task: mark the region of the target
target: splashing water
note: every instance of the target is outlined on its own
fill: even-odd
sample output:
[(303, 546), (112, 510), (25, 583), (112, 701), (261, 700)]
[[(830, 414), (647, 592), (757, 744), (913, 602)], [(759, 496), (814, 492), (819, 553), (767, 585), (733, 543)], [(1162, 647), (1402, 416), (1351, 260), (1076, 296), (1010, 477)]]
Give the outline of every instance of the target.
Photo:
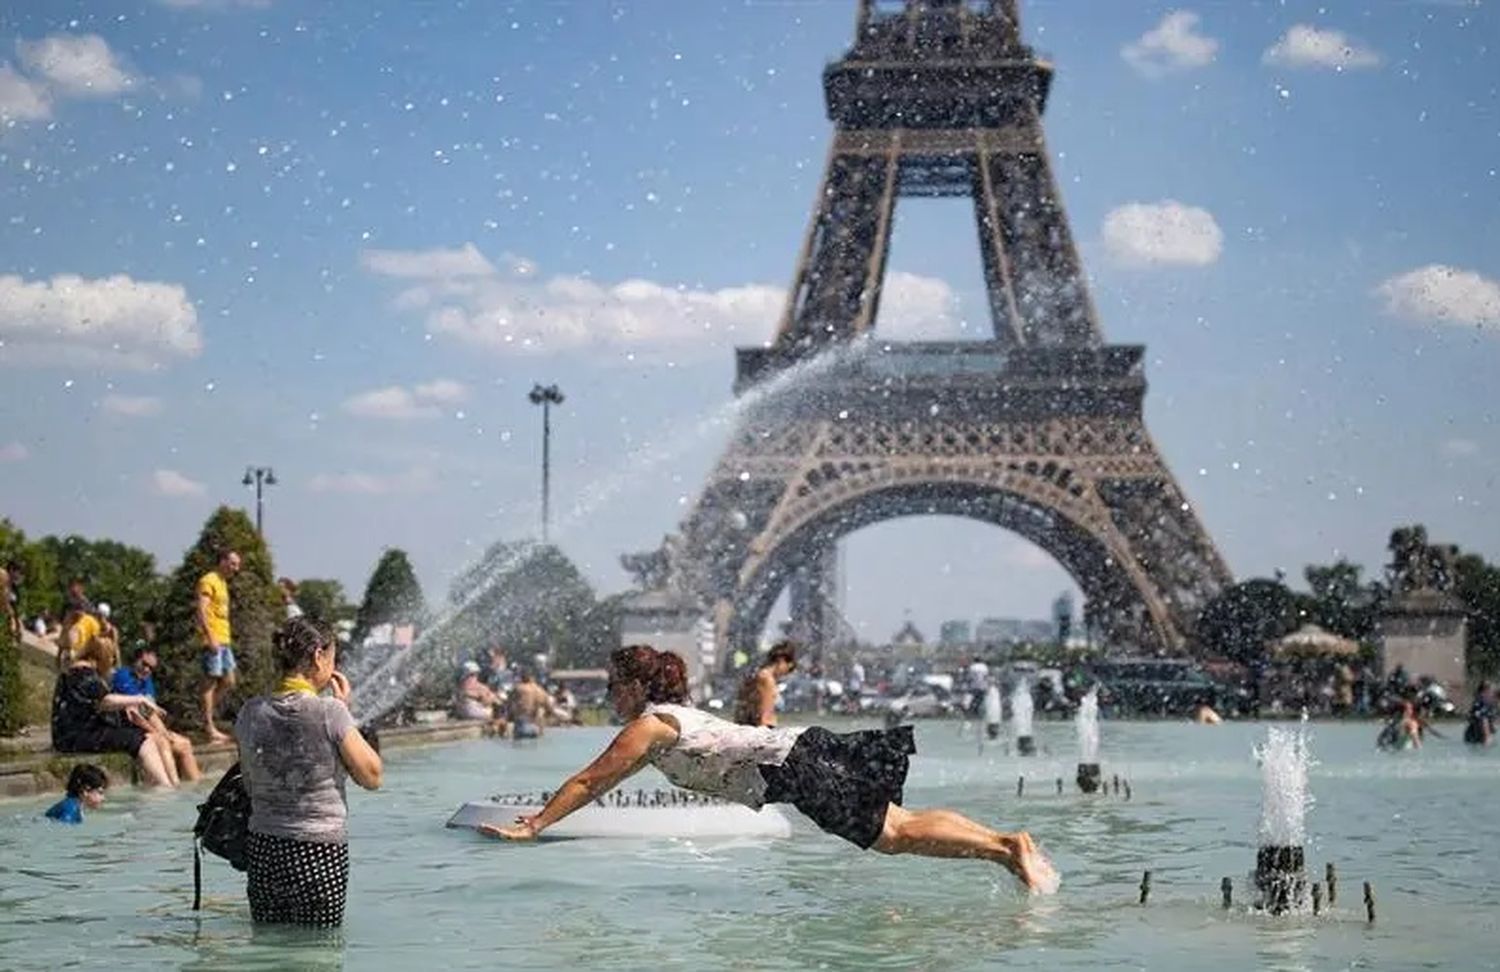
[(1084, 764), (1097, 764), (1100, 738), (1097, 689), (1091, 689), (1080, 701), (1075, 723), (1079, 748), (1079, 763)]
[(1028, 679), (1022, 678), (1018, 682), (1011, 696), (1013, 734), (1017, 739), (1033, 735), (1033, 701)]
[(990, 685), (986, 691), (983, 704), (984, 720), (986, 725), (1000, 726), (1002, 722), (1002, 704), (998, 686)]
[(1286, 729), (1271, 727), (1264, 746), (1256, 748), (1255, 755), (1260, 765), (1262, 781), (1262, 810), (1259, 825), (1259, 842), (1261, 846), (1300, 847), (1305, 843), (1305, 816), (1312, 803), (1308, 788), (1308, 771), (1311, 763), (1306, 732), (1301, 729)]
[[(684, 431), (676, 430), (634, 450), (618, 468), (582, 489), (579, 500), (551, 528), (553, 539), (564, 537), (621, 491), (636, 482), (653, 469), (674, 460), (712, 433), (732, 428), (746, 413), (780, 396), (793, 393), (798, 385), (870, 353), (875, 344), (867, 337), (835, 346), (785, 369), (754, 386)], [(442, 643), (442, 633), (456, 617), (498, 582), (542, 547), (538, 540), (526, 540), (515, 545), (511, 555), (492, 564), (470, 591), (449, 602), (410, 648), (385, 647), (384, 653), (359, 665), (350, 704), (351, 712), (361, 723), (377, 721), (399, 706), (424, 672), (444, 660), (432, 657)]]

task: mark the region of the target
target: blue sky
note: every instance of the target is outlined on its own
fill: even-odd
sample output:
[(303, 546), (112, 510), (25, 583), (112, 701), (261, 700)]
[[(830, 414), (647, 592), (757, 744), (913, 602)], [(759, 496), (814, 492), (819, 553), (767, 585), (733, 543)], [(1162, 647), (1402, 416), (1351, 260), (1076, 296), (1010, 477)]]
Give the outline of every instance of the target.
[[(693, 500), (724, 436), (733, 346), (768, 339), (793, 268), (828, 143), (818, 73), (851, 39), (851, 2), (438, 3), (268, 0), (20, 1), (0, 14), (0, 512), (32, 533), (79, 532), (137, 542), (173, 565), (215, 503), (249, 501), (238, 480), (247, 463), (275, 466), (266, 522), (282, 573), (340, 577), (357, 593), (383, 545), (408, 548), (432, 597), (486, 544), (536, 532), (540, 419), (524, 395), (535, 381), (558, 382), (569, 397), (555, 417), (557, 539), (605, 592), (624, 586), (617, 553), (654, 546)], [(1500, 376), (1500, 19), (1493, 3), (1069, 3), (1024, 3), (1025, 36), (1058, 66), (1046, 120), (1053, 160), (1108, 338), (1148, 345), (1149, 427), (1237, 574), (1248, 576), (1345, 555), (1375, 567), (1391, 525), (1420, 519), (1439, 538), (1500, 557), (1494, 384)], [(849, 616), (878, 636), (909, 615), (927, 629), (946, 617), (1043, 616), (1067, 576), (1036, 549), (992, 527), (919, 517), (864, 530), (846, 545)], [(894, 336), (974, 334), (983, 322), (978, 259), (965, 203), (911, 200), (899, 208), (890, 268), (902, 278), (877, 327)]]

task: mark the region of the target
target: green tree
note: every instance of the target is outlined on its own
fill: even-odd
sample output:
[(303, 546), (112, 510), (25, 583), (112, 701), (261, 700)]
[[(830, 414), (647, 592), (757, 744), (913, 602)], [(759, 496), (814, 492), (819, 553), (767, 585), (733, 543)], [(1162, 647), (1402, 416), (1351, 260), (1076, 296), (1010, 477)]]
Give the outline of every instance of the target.
[(1240, 663), (1253, 666), (1264, 660), (1266, 645), (1294, 629), (1303, 617), (1304, 609), (1297, 596), (1279, 579), (1257, 578), (1231, 585), (1209, 602), (1200, 613), (1194, 632), (1196, 638), (1209, 652), (1222, 655)]
[(163, 663), (158, 685), (161, 701), (178, 723), (199, 723), (197, 694), (201, 677), (201, 641), (196, 622), (198, 579), (215, 567), (221, 550), (235, 550), (241, 555), (242, 570), (229, 582), (232, 642), (239, 667), (239, 682), (231, 708), (247, 697), (270, 690), (277, 673), (270, 640), (282, 613), (280, 591), (275, 587), (271, 553), (243, 510), (220, 507), (207, 520), (199, 537), (169, 581), (156, 612), (159, 624), (157, 644)]
[(12, 735), (22, 727), (23, 684), (20, 669), (20, 649), (7, 624), (0, 623), (0, 736)]
[(1465, 605), (1468, 619), (1468, 668), (1476, 676), (1490, 679), (1500, 675), (1500, 568), (1488, 563), (1479, 555), (1470, 553), (1460, 556), (1456, 563), (1456, 583), (1455, 592)]
[(62, 583), (59, 579), (55, 561), (47, 549), (40, 544), (27, 541), (25, 533), (6, 519), (0, 518), (0, 562), (15, 560), (23, 567), (24, 580), (19, 586), (20, 601), (19, 606), (22, 616), (28, 618), (47, 613), (55, 617), (60, 617), (62, 602)]
[(83, 578), (89, 596), (93, 603), (110, 603), (113, 619), (126, 642), (141, 635), (141, 625), (161, 601), (167, 581), (157, 573), (154, 556), (147, 551), (112, 540), (89, 540), (80, 536), (44, 537), (38, 543), (55, 567), (57, 577), (65, 584), (71, 577)]
[(349, 602), (341, 582), (334, 579), (310, 578), (298, 581), (297, 602), (308, 618), (332, 623), (354, 619), (357, 608)]
[(447, 627), (446, 639), (474, 651), (494, 642), (503, 645), (514, 659), (547, 653), (554, 667), (596, 667), (603, 664), (611, 647), (617, 643), (615, 601), (600, 603), (582, 573), (556, 546), (502, 542), (492, 545), (478, 563), (456, 578), (449, 599), (458, 610)]
[(385, 624), (423, 624), (427, 616), (424, 596), (406, 553), (398, 548), (389, 548), (383, 553), (368, 582), (357, 614), (353, 637), (354, 646), (361, 645), (373, 628)]
[(1341, 558), (1331, 566), (1308, 565), (1303, 572), (1311, 593), (1306, 605), (1308, 614), (1314, 622), (1328, 630), (1362, 643), (1370, 643), (1375, 639), (1379, 612), (1384, 600), (1384, 587), (1377, 582), (1367, 584), (1362, 581), (1362, 567)]

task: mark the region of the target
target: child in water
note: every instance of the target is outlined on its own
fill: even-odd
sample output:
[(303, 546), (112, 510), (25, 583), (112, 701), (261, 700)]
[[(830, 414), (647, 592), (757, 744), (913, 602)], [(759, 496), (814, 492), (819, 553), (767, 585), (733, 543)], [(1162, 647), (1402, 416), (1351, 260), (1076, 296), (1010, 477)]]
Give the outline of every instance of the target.
[(82, 809), (96, 810), (103, 805), (108, 779), (103, 770), (94, 764), (81, 763), (74, 766), (68, 778), (65, 798), (47, 810), (44, 816), (57, 822), (81, 825), (83, 819)]

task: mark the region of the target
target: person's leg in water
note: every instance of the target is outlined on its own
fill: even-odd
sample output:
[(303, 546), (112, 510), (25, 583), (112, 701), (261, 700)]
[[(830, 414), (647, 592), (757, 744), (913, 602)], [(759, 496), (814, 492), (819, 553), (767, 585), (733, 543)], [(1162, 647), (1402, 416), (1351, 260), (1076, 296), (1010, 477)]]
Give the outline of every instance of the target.
[(1053, 893), (1059, 884), (1058, 875), (1048, 859), (1037, 848), (1027, 832), (1003, 833), (984, 826), (954, 811), (938, 809), (911, 811), (892, 803), (887, 809), (883, 830), (872, 849), (888, 854), (908, 854), (944, 858), (980, 858), (1001, 864), (1034, 892)]
[(161, 750), (149, 734), (141, 743), (135, 755), (139, 767), (149, 786), (168, 788), (173, 786), (164, 765)]
[(148, 733), (147, 745), (155, 746), (160, 757), (168, 785), (172, 787), (178, 786), (181, 782), (169, 739), (165, 734), (152, 731)]

